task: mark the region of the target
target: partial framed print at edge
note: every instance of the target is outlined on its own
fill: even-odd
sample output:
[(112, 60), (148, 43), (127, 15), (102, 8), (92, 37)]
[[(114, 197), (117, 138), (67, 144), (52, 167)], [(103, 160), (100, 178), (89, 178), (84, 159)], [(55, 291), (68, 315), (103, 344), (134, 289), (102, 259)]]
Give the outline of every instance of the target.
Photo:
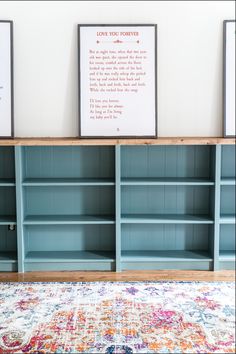
[(79, 75), (79, 138), (157, 138), (157, 25), (153, 24), (120, 25), (112, 24), (85, 25), (81, 23), (78, 27), (78, 53)]
[(225, 20), (223, 29), (224, 51), (223, 49), (224, 55), (223, 61), (224, 69), (224, 80), (223, 95), (224, 117), (224, 137), (235, 137), (235, 76), (235, 20)]
[(13, 95), (13, 22), (11, 21), (0, 20), (0, 138), (10, 138), (14, 136), (14, 129), (13, 118), (14, 114)]

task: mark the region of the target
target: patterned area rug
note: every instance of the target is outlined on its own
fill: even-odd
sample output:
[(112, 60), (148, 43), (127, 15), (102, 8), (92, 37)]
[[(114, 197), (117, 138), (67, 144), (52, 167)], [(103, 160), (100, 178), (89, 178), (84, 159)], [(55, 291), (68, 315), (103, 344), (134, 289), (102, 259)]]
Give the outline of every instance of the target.
[(211, 283), (200, 282), (95, 282), (93, 283), (0, 283), (0, 353), (104, 353), (108, 354), (123, 353), (129, 354), (136, 353), (235, 353), (234, 339), (235, 325), (235, 283), (215, 282)]

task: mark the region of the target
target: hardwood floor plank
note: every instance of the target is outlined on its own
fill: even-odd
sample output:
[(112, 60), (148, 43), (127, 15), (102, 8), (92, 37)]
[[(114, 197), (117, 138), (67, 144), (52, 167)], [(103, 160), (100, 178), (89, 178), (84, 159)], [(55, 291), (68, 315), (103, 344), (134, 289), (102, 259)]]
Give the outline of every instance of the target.
[(102, 272), (98, 271), (94, 272), (87, 271), (69, 272), (68, 271), (62, 272), (32, 272), (22, 273), (0, 272), (0, 282), (84, 282), (107, 281), (161, 281), (165, 280), (170, 281), (209, 281), (207, 282), (216, 281), (235, 281), (235, 271), (228, 270), (226, 271), (218, 271), (214, 272), (210, 271), (189, 271), (167, 270), (163, 270), (159, 271), (125, 271), (121, 273), (109, 272)]

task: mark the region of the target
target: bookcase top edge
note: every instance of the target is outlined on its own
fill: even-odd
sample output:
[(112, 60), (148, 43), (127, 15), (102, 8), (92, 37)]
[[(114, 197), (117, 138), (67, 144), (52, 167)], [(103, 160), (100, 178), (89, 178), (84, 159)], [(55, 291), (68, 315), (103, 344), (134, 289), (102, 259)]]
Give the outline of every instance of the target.
[(137, 138), (131, 139), (114, 139), (91, 139), (69, 138), (46, 138), (24, 138), (4, 139), (0, 139), (0, 146), (62, 146), (87, 146), (91, 145), (94, 146), (99, 145), (103, 146), (130, 145), (215, 145), (219, 144), (224, 145), (230, 145), (235, 144), (236, 140), (235, 138), (209, 137), (170, 137), (151, 139), (141, 139)]

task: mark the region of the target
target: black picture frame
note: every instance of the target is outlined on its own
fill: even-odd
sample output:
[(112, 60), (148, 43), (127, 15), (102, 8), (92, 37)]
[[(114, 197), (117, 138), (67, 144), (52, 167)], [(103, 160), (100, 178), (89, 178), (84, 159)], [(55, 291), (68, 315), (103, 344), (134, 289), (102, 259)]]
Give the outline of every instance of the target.
[[(78, 137), (88, 139), (110, 139), (108, 138), (118, 139), (122, 138), (126, 139), (130, 138), (137, 139), (151, 138), (155, 139), (158, 135), (158, 115), (157, 108), (158, 102), (157, 93), (158, 95), (157, 88), (157, 24), (77, 24), (78, 34), (78, 102), (79, 130)], [(81, 28), (85, 28), (89, 28), (98, 27), (104, 30), (110, 27), (122, 28), (125, 27), (135, 27), (133, 28), (139, 27), (143, 28), (144, 27), (153, 27), (154, 31), (154, 41), (153, 45), (154, 59), (154, 66), (153, 70), (154, 80), (154, 88), (153, 86), (154, 94), (154, 100), (153, 104), (155, 113), (154, 117), (154, 121), (155, 127), (153, 130), (153, 134), (143, 135), (131, 134), (123, 135), (125, 134), (117, 135), (107, 135), (95, 134), (91, 135), (83, 134), (81, 125), (83, 118), (81, 110), (82, 104), (82, 97), (81, 76), (81, 54), (83, 50), (81, 47)]]
[(11, 111), (10, 116), (10, 123), (11, 125), (10, 130), (10, 134), (2, 135), (1, 130), (1, 125), (0, 128), (0, 137), (1, 139), (8, 138), (13, 138), (14, 136), (14, 86), (13, 67), (13, 21), (9, 20), (0, 20), (0, 24), (8, 24), (9, 26), (9, 35), (10, 55), (10, 71), (9, 76), (10, 74), (9, 81), (11, 86), (10, 89), (10, 107)]
[[(231, 86), (229, 89), (228, 84), (229, 86), (228, 80), (227, 69), (228, 71), (229, 60), (228, 56), (229, 54), (229, 50), (227, 40), (227, 35), (228, 25), (232, 23), (236, 24), (235, 23), (235, 20), (224, 20), (223, 23), (223, 134), (225, 138), (233, 138), (236, 136), (235, 133), (235, 125), (234, 127), (234, 131), (233, 131), (229, 133), (228, 128), (229, 120), (234, 120), (234, 125), (235, 123), (235, 95), (234, 98), (234, 112), (233, 114), (232, 111), (230, 116), (228, 112), (229, 109), (227, 99), (229, 93), (228, 91), (233, 88)], [(235, 92), (235, 61), (234, 64), (234, 72), (230, 76), (234, 82), (230, 83), (234, 86), (234, 92)], [(235, 56), (235, 47), (233, 51), (234, 53)], [(235, 34), (235, 29), (234, 31), (234, 36)], [(235, 40), (234, 38), (234, 42), (235, 44)], [(233, 102), (230, 103), (233, 104)]]

